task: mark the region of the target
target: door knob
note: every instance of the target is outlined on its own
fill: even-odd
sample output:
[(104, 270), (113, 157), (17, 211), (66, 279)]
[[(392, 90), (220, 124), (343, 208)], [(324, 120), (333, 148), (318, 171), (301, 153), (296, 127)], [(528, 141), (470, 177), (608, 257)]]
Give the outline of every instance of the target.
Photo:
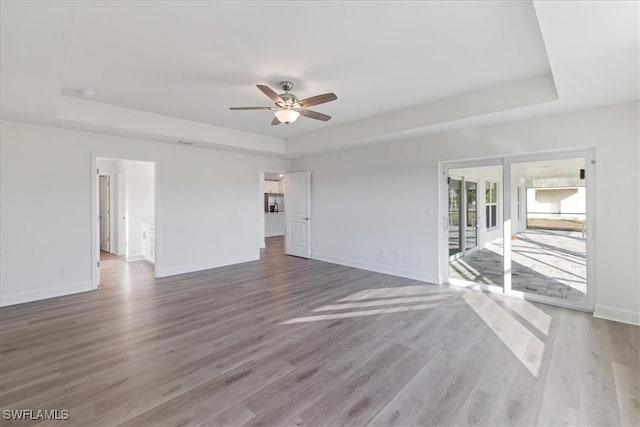
[(308, 217), (304, 217), (302, 218), (307, 221), (311, 218)]

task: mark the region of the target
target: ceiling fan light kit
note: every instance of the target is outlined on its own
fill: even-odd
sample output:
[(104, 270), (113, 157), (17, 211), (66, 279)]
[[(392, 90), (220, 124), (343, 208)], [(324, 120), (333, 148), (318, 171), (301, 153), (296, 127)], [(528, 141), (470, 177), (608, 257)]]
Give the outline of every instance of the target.
[(281, 123), (288, 124), (292, 123), (297, 120), (300, 115), (300, 113), (287, 107), (281, 110), (277, 110), (274, 114), (275, 116)]
[(275, 103), (275, 107), (231, 107), (230, 110), (266, 110), (275, 111), (272, 125), (289, 124), (297, 120), (301, 115), (316, 120), (327, 121), (332, 118), (325, 114), (305, 109), (308, 107), (332, 101), (338, 99), (334, 93), (328, 93), (307, 98), (300, 100), (293, 94), (288, 92), (293, 88), (293, 83), (289, 81), (282, 81), (280, 84), (285, 93), (278, 94), (269, 87), (265, 85), (257, 85), (257, 88), (261, 91)]

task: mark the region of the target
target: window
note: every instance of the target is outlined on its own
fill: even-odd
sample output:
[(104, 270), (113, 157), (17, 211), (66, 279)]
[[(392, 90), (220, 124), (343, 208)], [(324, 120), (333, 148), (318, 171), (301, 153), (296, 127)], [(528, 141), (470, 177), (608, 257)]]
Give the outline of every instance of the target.
[(498, 187), (497, 183), (487, 181), (485, 189), (486, 220), (486, 228), (489, 229), (497, 227), (497, 193)]

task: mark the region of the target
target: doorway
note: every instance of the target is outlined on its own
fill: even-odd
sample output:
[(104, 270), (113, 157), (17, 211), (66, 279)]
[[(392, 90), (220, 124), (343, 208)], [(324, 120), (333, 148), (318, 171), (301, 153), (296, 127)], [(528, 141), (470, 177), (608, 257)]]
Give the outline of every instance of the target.
[(579, 304), (587, 304), (587, 224), (589, 219), (587, 213), (587, 201), (586, 160), (584, 156), (575, 158), (549, 159), (511, 162), (511, 178), (514, 200), (513, 206), (515, 210), (512, 220), (511, 257), (512, 261), (512, 290), (524, 293), (559, 299)]
[(111, 229), (110, 224), (110, 206), (111, 202), (110, 185), (110, 175), (99, 175), (99, 219), (100, 251), (108, 253), (110, 252), (110, 233)]
[[(284, 238), (286, 229), (285, 222), (285, 218), (286, 176), (284, 172), (272, 171), (260, 172), (260, 188), (259, 211), (261, 217), (259, 231), (260, 235), (259, 238), (261, 249), (275, 245), (280, 246), (284, 245)], [(261, 258), (266, 251), (261, 250)]]
[[(285, 254), (306, 258), (311, 258), (311, 220), (310, 215), (311, 205), (310, 201), (311, 175), (309, 171), (301, 171), (297, 172), (260, 172), (259, 223), (259, 236), (260, 248), (264, 249), (270, 245), (276, 245), (283, 248)], [(261, 258), (265, 252), (261, 249)]]
[(477, 247), (477, 182), (463, 177), (454, 177), (452, 174), (449, 178), (449, 256), (454, 259), (464, 255)]
[(134, 160), (112, 157), (95, 157), (95, 165), (96, 177), (93, 196), (98, 221), (94, 230), (94, 249), (93, 253), (94, 283), (101, 286), (119, 285), (132, 283), (129, 279), (131, 275), (155, 277), (156, 237), (155, 220), (156, 216), (155, 177), (155, 162)]
[(441, 269), (443, 281), (454, 285), (474, 287), (555, 305), (589, 311), (593, 309), (593, 300), (590, 288), (593, 259), (593, 238), (592, 227), (594, 207), (594, 154), (590, 151), (559, 153), (544, 153), (477, 161), (443, 163), (443, 183), (445, 198), (441, 199), (445, 228), (441, 245)]

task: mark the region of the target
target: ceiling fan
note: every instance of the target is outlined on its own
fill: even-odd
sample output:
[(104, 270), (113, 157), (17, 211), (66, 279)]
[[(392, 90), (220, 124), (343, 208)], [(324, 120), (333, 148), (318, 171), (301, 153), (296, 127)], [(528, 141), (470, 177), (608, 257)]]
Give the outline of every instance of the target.
[(327, 93), (299, 100), (294, 94), (288, 93), (293, 87), (293, 83), (289, 81), (282, 81), (280, 84), (285, 93), (278, 94), (268, 86), (264, 85), (257, 85), (257, 88), (270, 98), (275, 103), (275, 107), (231, 107), (230, 110), (266, 110), (275, 111), (272, 125), (287, 124), (293, 123), (300, 115), (317, 120), (326, 121), (330, 120), (332, 116), (306, 109), (308, 107), (336, 100), (337, 96), (333, 93)]

